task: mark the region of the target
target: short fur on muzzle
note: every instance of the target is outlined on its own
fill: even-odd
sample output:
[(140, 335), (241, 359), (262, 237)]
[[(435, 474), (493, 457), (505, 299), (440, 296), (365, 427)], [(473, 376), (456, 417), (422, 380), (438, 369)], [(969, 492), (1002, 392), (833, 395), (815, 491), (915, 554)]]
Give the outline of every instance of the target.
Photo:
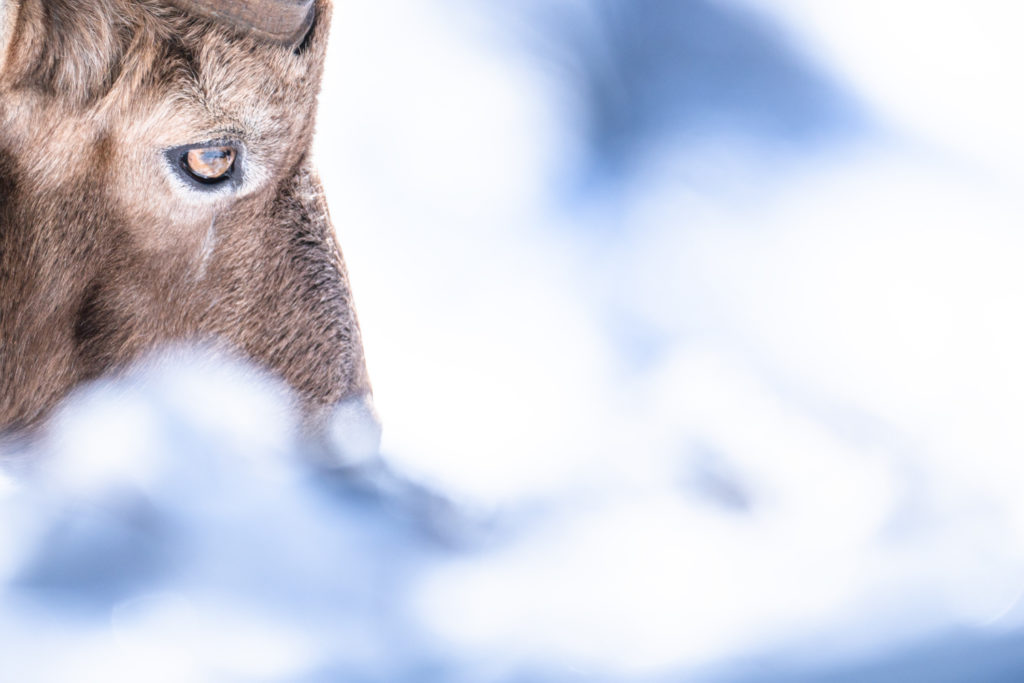
[(184, 11), (228, 25), (260, 41), (286, 45), (294, 45), (300, 42), (308, 32), (314, 19), (315, 11), (315, 0), (171, 0), (172, 3)]

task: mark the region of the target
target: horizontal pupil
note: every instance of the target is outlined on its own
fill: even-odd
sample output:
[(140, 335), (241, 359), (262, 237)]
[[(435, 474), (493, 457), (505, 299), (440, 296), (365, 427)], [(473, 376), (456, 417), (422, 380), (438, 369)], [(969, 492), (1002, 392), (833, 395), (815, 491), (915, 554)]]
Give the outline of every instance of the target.
[(234, 162), (236, 153), (232, 147), (210, 147), (188, 150), (186, 157), (186, 163), (190, 172), (202, 179), (216, 179), (225, 175), (231, 168)]

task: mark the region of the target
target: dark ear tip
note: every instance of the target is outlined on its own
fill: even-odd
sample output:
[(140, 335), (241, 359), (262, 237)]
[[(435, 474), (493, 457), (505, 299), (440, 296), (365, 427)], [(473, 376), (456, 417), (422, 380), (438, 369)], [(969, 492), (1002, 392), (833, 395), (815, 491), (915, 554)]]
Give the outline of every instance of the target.
[(171, 4), (185, 12), (230, 26), (262, 42), (291, 46), (297, 45), (305, 38), (313, 24), (316, 12), (316, 0), (166, 0)]

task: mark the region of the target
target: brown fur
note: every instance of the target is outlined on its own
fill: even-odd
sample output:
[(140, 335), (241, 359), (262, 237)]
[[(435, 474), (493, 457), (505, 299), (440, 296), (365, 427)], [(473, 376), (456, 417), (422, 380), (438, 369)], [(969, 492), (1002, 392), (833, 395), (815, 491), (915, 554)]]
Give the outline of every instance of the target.
[[(201, 342), (242, 354), (285, 379), (297, 392), (309, 419), (314, 422), (341, 399), (369, 392), (358, 329), (345, 270), (309, 154), (330, 12), (330, 0), (318, 0), (314, 29), (299, 48), (261, 43), (201, 18), (189, 16), (163, 0), (0, 0), (0, 431), (34, 428), (76, 384), (121, 368), (148, 351), (176, 341)], [(244, 184), (233, 193), (211, 198), (174, 183), (162, 150), (227, 137), (242, 141), (247, 149)]]

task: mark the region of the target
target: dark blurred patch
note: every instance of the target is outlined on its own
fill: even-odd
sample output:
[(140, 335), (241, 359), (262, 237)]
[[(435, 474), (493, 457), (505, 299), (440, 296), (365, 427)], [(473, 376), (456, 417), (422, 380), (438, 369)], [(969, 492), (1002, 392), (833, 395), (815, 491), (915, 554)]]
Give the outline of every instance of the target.
[(32, 556), (12, 583), (14, 588), (41, 604), (61, 609), (72, 607), (103, 610), (158, 582), (177, 567), (182, 549), (168, 521), (148, 500), (133, 492), (125, 492), (121, 495), (112, 495), (101, 503), (81, 503), (69, 506), (56, 517), (47, 532), (40, 538)]
[(684, 490), (689, 494), (698, 496), (726, 511), (745, 514), (751, 512), (754, 503), (752, 494), (729, 464), (725, 455), (713, 447), (703, 443), (694, 443), (687, 449), (688, 467), (682, 481)]
[(314, 489), (327, 495), (333, 503), (346, 505), (361, 510), (366, 519), (378, 519), (390, 526), (396, 524), (423, 545), (423, 551), (466, 551), (480, 548), (492, 540), (494, 530), (484, 520), (476, 519), (466, 513), (455, 503), (436, 492), (395, 472), (383, 458), (372, 458), (349, 466), (319, 469), (311, 482)]
[(569, 68), (569, 78), (579, 90), (581, 108), (580, 117), (596, 170), (616, 174), (626, 170), (667, 138), (684, 145), (717, 136), (749, 142), (796, 147), (815, 145), (856, 131), (863, 120), (857, 103), (792, 47), (780, 30), (765, 19), (723, 2), (700, 0), (592, 0), (582, 3), (548, 5), (539, 10), (551, 36), (546, 52)]
[(945, 634), (928, 642), (917, 644), (844, 665), (821, 667), (766, 664), (747, 667), (749, 671), (703, 677), (699, 680), (720, 683), (882, 683), (926, 682), (931, 683), (1017, 683), (1024, 680), (1024, 634), (988, 635), (978, 631), (963, 630)]

